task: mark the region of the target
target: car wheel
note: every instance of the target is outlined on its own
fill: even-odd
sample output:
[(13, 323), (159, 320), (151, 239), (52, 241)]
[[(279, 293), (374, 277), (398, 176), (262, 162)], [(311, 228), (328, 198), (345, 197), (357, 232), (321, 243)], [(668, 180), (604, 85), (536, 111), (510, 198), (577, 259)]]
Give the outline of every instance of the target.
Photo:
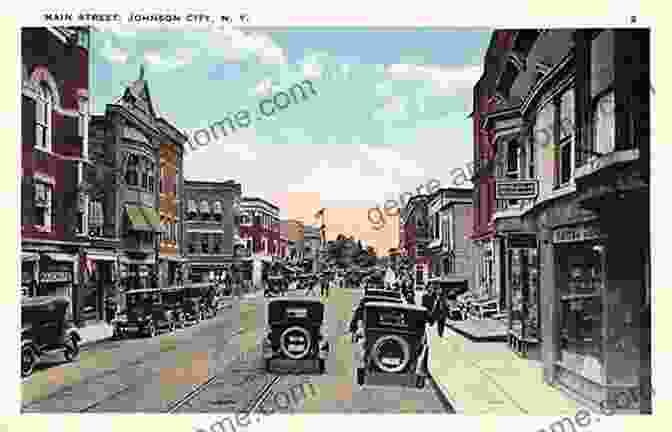
[(34, 369), (37, 360), (35, 355), (32, 349), (28, 347), (23, 347), (21, 355), (22, 360), (21, 365), (21, 373), (22, 377), (26, 377), (31, 375)]
[(70, 340), (69, 344), (66, 343), (66, 345), (64, 353), (65, 358), (68, 362), (72, 362), (78, 356), (79, 352), (79, 346), (77, 340), (73, 337), (71, 337)]
[[(311, 350), (312, 344), (311, 334), (305, 328), (298, 326), (290, 326), (281, 333), (280, 338), (280, 348), (284, 356), (293, 360), (299, 360), (305, 358)], [(299, 350), (294, 350), (290, 349), (292, 344), (289, 338), (292, 336), (303, 338), (303, 348)]]
[(356, 371), (356, 381), (359, 386), (363, 386), (365, 383), (365, 372), (363, 368), (357, 368)]
[[(376, 340), (371, 350), (373, 362), (377, 368), (386, 373), (398, 373), (404, 370), (410, 361), (410, 347), (407, 341), (398, 335), (385, 335)], [(391, 354), (390, 358), (385, 354)]]
[(326, 360), (324, 359), (319, 359), (318, 362), (318, 366), (319, 372), (320, 374), (324, 374), (326, 371)]

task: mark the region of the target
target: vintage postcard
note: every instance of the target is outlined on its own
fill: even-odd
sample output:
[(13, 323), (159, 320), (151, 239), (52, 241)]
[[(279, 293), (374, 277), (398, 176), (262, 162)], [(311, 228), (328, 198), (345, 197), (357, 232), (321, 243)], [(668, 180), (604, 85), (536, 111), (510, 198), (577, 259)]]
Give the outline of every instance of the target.
[(222, 432), (270, 426), (270, 417), (291, 414), (445, 414), (447, 419), (468, 416), (548, 416), (535, 430), (586, 432), (603, 418), (624, 414), (652, 414), (657, 389), (652, 379), (651, 166), (653, 83), (652, 30), (628, 15), (619, 25), (567, 26), (454, 25), (387, 27), (354, 25), (272, 27), (249, 10), (137, 11), (61, 8), (34, 15), (35, 25), (17, 25), (19, 73), (17, 159), (18, 274), (15, 283), (20, 333), (20, 413), (205, 414), (214, 420), (193, 422), (192, 431)]

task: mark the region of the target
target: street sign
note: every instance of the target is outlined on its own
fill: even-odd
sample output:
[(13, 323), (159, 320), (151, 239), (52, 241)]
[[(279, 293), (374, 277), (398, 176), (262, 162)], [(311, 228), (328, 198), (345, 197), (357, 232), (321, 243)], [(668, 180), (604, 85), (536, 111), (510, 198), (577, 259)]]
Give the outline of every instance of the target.
[(500, 200), (517, 199), (532, 199), (537, 197), (538, 193), (538, 180), (510, 180), (506, 181), (496, 181), (496, 199)]

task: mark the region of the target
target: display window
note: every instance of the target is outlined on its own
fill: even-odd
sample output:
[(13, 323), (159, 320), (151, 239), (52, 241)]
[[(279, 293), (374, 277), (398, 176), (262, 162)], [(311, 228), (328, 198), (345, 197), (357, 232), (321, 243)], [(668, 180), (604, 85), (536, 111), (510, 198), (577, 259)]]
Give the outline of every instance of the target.
[(605, 246), (596, 240), (557, 246), (560, 308), (560, 334), (559, 359), (563, 366), (598, 383), (603, 383), (604, 354), (602, 340), (603, 316), (603, 298), (605, 275)]
[(538, 250), (534, 248), (511, 248), (509, 252), (509, 286), (511, 290), (511, 330), (523, 338), (540, 340), (539, 293), (539, 263)]

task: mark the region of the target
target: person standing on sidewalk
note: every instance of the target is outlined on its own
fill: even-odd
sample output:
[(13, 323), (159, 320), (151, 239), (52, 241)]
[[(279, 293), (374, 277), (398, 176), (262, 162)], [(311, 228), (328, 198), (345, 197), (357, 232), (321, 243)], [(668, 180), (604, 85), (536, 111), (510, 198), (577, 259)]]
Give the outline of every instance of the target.
[(432, 315), (437, 324), (437, 330), (439, 337), (442, 337), (444, 332), (445, 326), (445, 322), (447, 318), (448, 312), (448, 307), (446, 295), (445, 291), (441, 290), (436, 297), (436, 300), (432, 310)]

